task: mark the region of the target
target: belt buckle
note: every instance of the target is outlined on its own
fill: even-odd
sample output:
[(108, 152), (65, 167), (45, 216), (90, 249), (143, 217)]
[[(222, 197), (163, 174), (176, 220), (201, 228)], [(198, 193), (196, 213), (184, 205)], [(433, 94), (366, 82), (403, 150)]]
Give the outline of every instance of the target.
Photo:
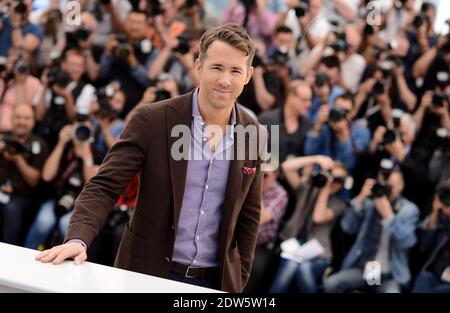
[(189, 270), (195, 268), (191, 266), (188, 266), (184, 276), (186, 277), (184, 278), (197, 278), (194, 276), (190, 276), (189, 274)]

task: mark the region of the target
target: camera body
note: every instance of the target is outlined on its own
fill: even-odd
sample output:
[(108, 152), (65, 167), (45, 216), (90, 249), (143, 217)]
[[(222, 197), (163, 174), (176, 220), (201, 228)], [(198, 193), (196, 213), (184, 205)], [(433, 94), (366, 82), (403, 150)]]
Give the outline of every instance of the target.
[(75, 201), (82, 189), (83, 183), (81, 175), (79, 171), (75, 170), (64, 185), (61, 190), (60, 195), (57, 200), (55, 208), (55, 212), (56, 216), (60, 217), (64, 215), (64, 214), (73, 210)]
[(432, 97), (432, 106), (436, 108), (439, 108), (444, 107), (444, 102), (449, 100), (448, 99), (447, 95), (444, 92), (440, 91), (434, 91)]
[(71, 81), (71, 79), (68, 73), (61, 69), (61, 68), (55, 66), (50, 68), (47, 74), (48, 83), (50, 87), (54, 85), (55, 85), (61, 88), (66, 88)]
[(110, 102), (111, 98), (115, 95), (115, 90), (113, 86), (109, 85), (106, 86), (98, 89), (97, 94), (97, 101), (99, 105), (99, 109), (96, 113), (96, 115), (100, 118), (104, 118), (113, 119), (117, 117), (121, 113), (111, 108)]
[(12, 155), (23, 154), (24, 154), (26, 150), (24, 144), (23, 146), (20, 142), (10, 138), (6, 138), (2, 139), (5, 144), (5, 148), (4, 146), (3, 151), (5, 151)]
[(388, 145), (393, 143), (397, 139), (398, 135), (397, 131), (392, 129), (387, 129), (383, 136), (383, 145)]
[(287, 64), (289, 60), (289, 56), (287, 51), (282, 51), (278, 49), (271, 55), (270, 60), (272, 64), (282, 65), (286, 65)]
[(347, 111), (339, 108), (332, 108), (329, 113), (329, 118), (328, 118), (330, 122), (338, 122), (344, 119), (345, 119), (346, 115), (347, 115)]
[(321, 170), (321, 171), (315, 174), (311, 177), (313, 186), (319, 188), (323, 188), (326, 184), (328, 181), (328, 179), (332, 177), (332, 176), (330, 172), (325, 170)]
[(325, 73), (318, 73), (315, 78), (315, 83), (314, 81), (315, 86), (319, 87), (320, 88), (327, 84), (330, 84), (331, 80), (329, 76)]
[(186, 54), (190, 51), (191, 45), (190, 47), (190, 42), (188, 37), (182, 34), (182, 35), (177, 36), (178, 42), (179, 42), (177, 46), (172, 50), (175, 52), (177, 52), (184, 55), (185, 54)]
[(299, 5), (294, 8), (296, 17), (299, 18), (305, 16), (306, 12), (310, 9), (310, 5), (309, 0), (300, 0)]
[(164, 100), (172, 98), (170, 92), (164, 89), (158, 89), (155, 93), (155, 102), (161, 101)]
[(13, 2), (13, 8), (16, 13), (19, 14), (23, 15), (24, 14), (27, 12), (27, 7), (23, 0), (17, 0)]
[(371, 195), (372, 198), (379, 198), (384, 196), (389, 197), (390, 193), (391, 193), (392, 187), (387, 183), (383, 182), (379, 182), (377, 181), (373, 186), (372, 188)]
[(374, 84), (373, 89), (373, 93), (376, 97), (377, 96), (384, 94), (387, 88), (387, 81), (384, 79), (380, 79)]
[(128, 58), (128, 57), (131, 53), (129, 46), (128, 40), (128, 36), (124, 33), (118, 33), (116, 36), (117, 44), (115, 48), (114, 49), (113, 54), (118, 58), (124, 60)]
[(28, 74), (30, 70), (28, 65), (24, 60), (23, 58), (19, 58), (14, 64), (13, 70), (15, 74), (16, 73), (24, 75)]

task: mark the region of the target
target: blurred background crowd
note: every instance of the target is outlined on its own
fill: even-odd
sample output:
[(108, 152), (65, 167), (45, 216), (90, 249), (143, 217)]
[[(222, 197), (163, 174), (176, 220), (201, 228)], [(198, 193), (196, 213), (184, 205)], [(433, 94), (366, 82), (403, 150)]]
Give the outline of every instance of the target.
[[(138, 106), (170, 98), (190, 91), (197, 86), (199, 78), (192, 66), (198, 55), (200, 35), (209, 27), (230, 22), (239, 23), (247, 29), (258, 49), (253, 62), (254, 74), (237, 101), (264, 125), (279, 125), (278, 143), (280, 167), (264, 173), (262, 215), (253, 270), (246, 292), (450, 292), (450, 79), (449, 3), (445, 1), (395, 0), (124, 0), (76, 0), (81, 14), (74, 15), (74, 1), (2, 0), (0, 4), (0, 241), (41, 250), (61, 243), (65, 236), (75, 200), (84, 185), (97, 171), (108, 150), (121, 134), (129, 112)], [(120, 197), (100, 233), (87, 252), (90, 261), (112, 266), (123, 229), (132, 213), (139, 181), (136, 176)], [(372, 283), (370, 273), (379, 269), (380, 279)], [(309, 245), (310, 249), (299, 256), (298, 249)]]

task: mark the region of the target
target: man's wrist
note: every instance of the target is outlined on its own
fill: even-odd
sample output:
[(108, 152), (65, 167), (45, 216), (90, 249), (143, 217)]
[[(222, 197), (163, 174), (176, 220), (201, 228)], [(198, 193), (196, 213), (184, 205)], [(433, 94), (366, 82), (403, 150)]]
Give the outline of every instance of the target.
[(93, 159), (91, 155), (90, 157), (87, 157), (83, 158), (83, 165), (89, 167), (94, 165)]
[(78, 243), (82, 245), (83, 245), (84, 248), (87, 249), (87, 245), (83, 240), (79, 239), (72, 239), (70, 240), (69, 240), (65, 243)]

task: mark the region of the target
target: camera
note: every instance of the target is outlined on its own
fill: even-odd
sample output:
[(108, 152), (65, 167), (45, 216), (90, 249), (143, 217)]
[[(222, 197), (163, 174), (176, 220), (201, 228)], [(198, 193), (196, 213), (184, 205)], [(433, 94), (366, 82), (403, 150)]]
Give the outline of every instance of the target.
[(328, 180), (328, 178), (332, 177), (331, 173), (329, 171), (321, 170), (321, 171), (317, 173), (312, 176), (312, 184), (314, 187), (321, 188), (325, 186)]
[(15, 2), (14, 0), (13, 7), (14, 11), (18, 14), (25, 14), (27, 11), (27, 7), (23, 0), (17, 0)]
[(381, 62), (379, 66), (379, 68), (381, 71), (384, 79), (385, 79), (389, 78), (392, 74), (393, 66), (393, 62), (388, 60), (384, 60), (386, 61)]
[(423, 13), (419, 13), (421, 14), (416, 15), (413, 20), (412, 25), (415, 28), (419, 28), (426, 22), (428, 23), (429, 20), (427, 15)]
[(171, 97), (170, 92), (164, 89), (158, 89), (155, 93), (155, 102), (161, 101), (163, 100), (170, 99)]
[(12, 155), (23, 154), (25, 151), (26, 150), (24, 146), (20, 142), (13, 139), (8, 138), (4, 138), (3, 140), (5, 144), (5, 146), (3, 150), (7, 152)]
[(444, 127), (441, 127), (436, 130), (436, 136), (438, 140), (438, 148), (444, 153), (448, 151), (449, 146), (450, 142), (448, 130)]
[(114, 49), (114, 55), (119, 58), (123, 60), (127, 58), (130, 54), (129, 46), (128, 41), (128, 36), (124, 33), (119, 33), (116, 35), (116, 39), (118, 43), (117, 45)]
[(344, 119), (345, 119), (347, 112), (346, 110), (338, 108), (332, 108), (329, 112), (329, 118), (328, 118), (330, 122), (338, 122)]
[(394, 168), (394, 163), (392, 160), (385, 158), (380, 161), (380, 166), (379, 171), (385, 181), (389, 178)]
[(71, 211), (73, 208), (77, 197), (81, 191), (83, 186), (83, 182), (79, 170), (76, 169), (72, 175), (69, 178), (63, 187), (61, 192), (61, 196), (57, 199), (57, 204), (55, 207), (55, 213), (57, 217), (61, 217), (66, 213)]
[(343, 39), (337, 39), (334, 43), (329, 46), (336, 52), (346, 51), (348, 47), (348, 43)]
[(305, 16), (306, 12), (310, 9), (309, 0), (301, 0), (298, 5), (298, 6), (294, 8), (295, 12), (295, 14), (297, 18)]
[(379, 198), (385, 196), (389, 197), (390, 194), (392, 189), (390, 185), (388, 183), (382, 182), (376, 182), (373, 186), (372, 188), (371, 195), (372, 198)]
[(28, 64), (22, 59), (24, 58), (19, 58), (15, 63), (13, 68), (14, 72), (20, 74), (25, 75), (29, 73), (29, 69)]
[(161, 5), (160, 0), (151, 0), (149, 1), (148, 2), (148, 14), (151, 18), (152, 17), (164, 14), (165, 13), (165, 9), (161, 7)]
[(177, 52), (181, 54), (187, 54), (190, 50), (190, 45), (189, 38), (185, 35), (178, 35), (177, 38), (179, 43), (178, 44), (173, 50), (175, 51), (173, 52)]
[(83, 26), (79, 27), (81, 28), (78, 28), (72, 32), (66, 32), (66, 37), (67, 47), (71, 47), (78, 48), (79, 46), (79, 42), (82, 41), (86, 41), (89, 37), (91, 35), (91, 31), (87, 29)]
[(113, 86), (109, 85), (106, 86), (98, 89), (97, 94), (99, 109), (96, 113), (96, 115), (100, 118), (115, 118), (121, 113), (116, 110), (112, 109), (110, 103), (110, 99), (114, 96), (115, 92), (115, 90)]
[(287, 51), (282, 51), (278, 49), (271, 55), (270, 60), (273, 64), (281, 65), (285, 65), (287, 64), (289, 60), (289, 56)]
[(373, 89), (373, 94), (376, 96), (384, 94), (387, 86), (387, 81), (384, 79), (380, 79), (374, 84)]
[(404, 112), (402, 110), (398, 109), (393, 109), (392, 112), (392, 116), (395, 130), (396, 128), (397, 130), (400, 126), (402, 116), (403, 118)]
[(330, 78), (327, 74), (323, 73), (318, 73), (315, 78), (315, 85), (320, 88), (321, 86), (322, 88), (325, 84), (329, 84), (331, 83), (331, 79)]
[(79, 142), (81, 142), (90, 141), (92, 137), (92, 132), (90, 127), (83, 123), (78, 123), (74, 128), (73, 135), (73, 139)]
[(444, 102), (447, 101), (448, 101), (448, 99), (447, 95), (443, 92), (439, 91), (435, 91), (434, 93), (433, 91), (432, 102), (432, 106), (436, 108), (439, 108), (444, 107)]
[(252, 67), (256, 68), (256, 67), (260, 66), (264, 66), (265, 65), (263, 59), (258, 55), (256, 53), (252, 61)]
[(397, 133), (396, 131), (391, 129), (387, 129), (383, 136), (383, 145), (387, 145), (393, 143), (397, 138)]
[(50, 68), (47, 74), (48, 83), (50, 87), (54, 85), (55, 85), (61, 88), (66, 88), (71, 81), (71, 79), (68, 73), (58, 67), (55, 66)]
[(448, 85), (449, 81), (449, 76), (448, 72), (441, 71), (437, 73), (436, 78), (438, 86), (442, 87), (440, 88), (444, 88)]

